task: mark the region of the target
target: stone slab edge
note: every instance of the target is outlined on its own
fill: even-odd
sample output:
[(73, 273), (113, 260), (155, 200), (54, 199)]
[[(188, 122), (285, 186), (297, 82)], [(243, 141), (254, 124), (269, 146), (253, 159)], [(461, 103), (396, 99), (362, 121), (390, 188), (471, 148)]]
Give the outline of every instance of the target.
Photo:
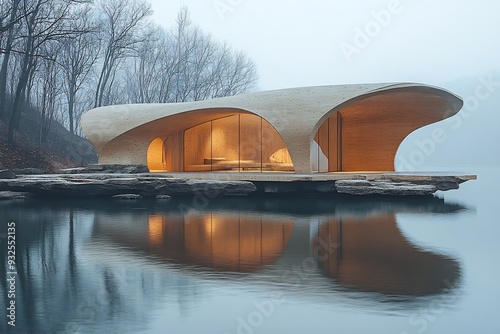
[(468, 180), (468, 176), (464, 177), (457, 176), (386, 175), (370, 179), (360, 179), (358, 175), (354, 175), (352, 179), (284, 182), (272, 181), (245, 181), (203, 180), (173, 177), (168, 175), (142, 174), (52, 174), (19, 176), (14, 179), (0, 179), (0, 191), (11, 192), (11, 197), (16, 193), (21, 193), (25, 196), (30, 193), (35, 196), (104, 197), (111, 197), (119, 195), (138, 195), (144, 198), (154, 198), (158, 196), (190, 196), (203, 195), (208, 198), (213, 198), (223, 196), (245, 196), (256, 193), (267, 193), (284, 194), (305, 192), (312, 193), (335, 193), (353, 195), (423, 196), (431, 195), (438, 191), (458, 189), (460, 184)]

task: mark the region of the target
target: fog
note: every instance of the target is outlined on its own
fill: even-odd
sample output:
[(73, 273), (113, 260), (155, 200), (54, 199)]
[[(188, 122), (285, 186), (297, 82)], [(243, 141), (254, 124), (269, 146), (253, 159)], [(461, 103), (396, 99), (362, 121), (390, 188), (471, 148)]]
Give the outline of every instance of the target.
[[(414, 132), (401, 145), (396, 163), (398, 170), (429, 170), (429, 168), (447, 170), (451, 168), (464, 167), (463, 171), (475, 172), (472, 167), (500, 167), (500, 70), (468, 77), (458, 78), (452, 81), (437, 84), (451, 91), (464, 99), (464, 106), (458, 114), (442, 122), (430, 125)], [(432, 134), (437, 129), (442, 130), (444, 134), (443, 139), (438, 141), (434, 140)], [(487, 85), (488, 81), (494, 84)]]
[[(401, 146), (398, 156), (398, 170), (462, 167), (500, 166), (500, 155), (498, 151), (500, 115), (500, 42), (497, 35), (500, 25), (497, 14), (500, 10), (500, 3), (493, 0), (478, 0), (473, 3), (452, 1), (373, 0), (369, 1), (279, 0), (270, 1), (258, 0), (172, 0), (168, 1), (152, 0), (155, 20), (166, 27), (172, 26), (178, 11), (184, 4), (189, 8), (193, 22), (218, 40), (227, 42), (235, 48), (243, 51), (256, 62), (259, 74), (259, 91), (292, 87), (356, 83), (387, 82), (417, 82), (443, 87), (464, 98), (466, 102), (463, 110), (450, 121), (433, 125), (412, 134)], [(432, 130), (441, 128), (446, 134), (446, 141), (430, 144), (427, 140), (432, 140)]]

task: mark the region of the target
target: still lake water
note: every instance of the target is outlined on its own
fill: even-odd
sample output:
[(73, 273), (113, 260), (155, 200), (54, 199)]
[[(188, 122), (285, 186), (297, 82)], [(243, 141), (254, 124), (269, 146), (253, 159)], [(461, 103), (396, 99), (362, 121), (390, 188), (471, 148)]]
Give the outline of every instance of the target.
[[(465, 183), (459, 191), (440, 193), (438, 198), (396, 200), (384, 198), (304, 198), (228, 199), (206, 202), (178, 201), (50, 201), (36, 200), (0, 202), (1, 243), (0, 300), (2, 310), (1, 333), (211, 333), (223, 334), (244, 333), (500, 333), (500, 277), (499, 170), (478, 170), (479, 180)], [(7, 226), (8, 222), (16, 222), (17, 260), (16, 299), (16, 326), (14, 331), (7, 323)]]

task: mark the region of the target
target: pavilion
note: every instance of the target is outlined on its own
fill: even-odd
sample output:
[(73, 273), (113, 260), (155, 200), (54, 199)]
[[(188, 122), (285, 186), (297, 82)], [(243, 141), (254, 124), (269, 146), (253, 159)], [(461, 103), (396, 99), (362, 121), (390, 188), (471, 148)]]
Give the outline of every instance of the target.
[(410, 83), (344, 85), (297, 88), (252, 93), (203, 101), (165, 104), (140, 104), (107, 106), (91, 110), (83, 115), (81, 121), (83, 130), (98, 152), (100, 164), (146, 164), (150, 171), (175, 172), (243, 172), (248, 173), (275, 172), (307, 175), (315, 173), (350, 172), (390, 172), (395, 170), (394, 162), (399, 146), (408, 135), (417, 129), (455, 115), (463, 106), (462, 99), (443, 89), (426, 85)]

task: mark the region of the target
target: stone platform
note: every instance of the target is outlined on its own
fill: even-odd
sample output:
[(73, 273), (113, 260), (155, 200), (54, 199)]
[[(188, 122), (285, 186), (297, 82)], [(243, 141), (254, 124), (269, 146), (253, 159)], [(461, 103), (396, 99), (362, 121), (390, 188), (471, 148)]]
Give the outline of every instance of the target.
[(168, 196), (203, 196), (210, 198), (225, 196), (243, 196), (269, 194), (301, 195), (307, 193), (326, 194), (404, 196), (429, 196), (438, 191), (457, 189), (461, 183), (477, 179), (475, 175), (451, 173), (338, 173), (303, 175), (288, 173), (215, 173), (166, 173), (114, 174), (98, 173), (71, 174), (18, 175), (14, 178), (0, 179), (0, 199), (26, 197), (75, 197), (80, 198), (91, 197), (112, 197), (133, 199), (144, 198), (157, 198), (164, 199)]

